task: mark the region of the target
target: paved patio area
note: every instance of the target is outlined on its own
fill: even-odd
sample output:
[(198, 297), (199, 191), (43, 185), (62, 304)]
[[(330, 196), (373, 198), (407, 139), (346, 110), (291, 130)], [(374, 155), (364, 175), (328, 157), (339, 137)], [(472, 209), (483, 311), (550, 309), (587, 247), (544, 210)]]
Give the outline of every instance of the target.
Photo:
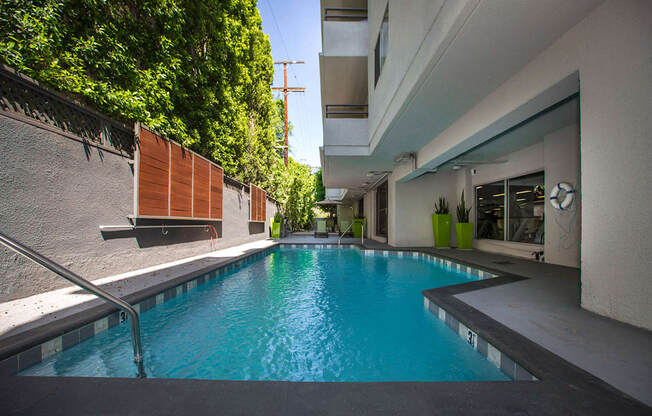
[[(439, 250), (429, 247), (423, 247), (418, 249), (492, 269), (530, 278), (526, 280), (457, 295), (458, 298), (508, 327), (579, 367), (652, 407), (652, 332), (609, 319), (580, 308), (580, 269), (535, 262), (530, 260), (473, 250), (463, 251), (453, 249)], [(292, 236), (280, 242), (303, 243), (323, 243), (323, 239), (315, 239), (310, 236)], [(370, 240), (365, 240), (365, 246), (372, 248), (396, 248)], [(354, 239), (353, 243), (360, 243), (360, 239)]]
[[(292, 234), (279, 240), (279, 242), (293, 244), (337, 244), (339, 239), (338, 234), (336, 233), (329, 233), (328, 237), (321, 237), (315, 238), (312, 233), (300, 233), (296, 234)], [(348, 237), (344, 237), (341, 239), (341, 243), (346, 244), (360, 244), (362, 239), (356, 238)]]

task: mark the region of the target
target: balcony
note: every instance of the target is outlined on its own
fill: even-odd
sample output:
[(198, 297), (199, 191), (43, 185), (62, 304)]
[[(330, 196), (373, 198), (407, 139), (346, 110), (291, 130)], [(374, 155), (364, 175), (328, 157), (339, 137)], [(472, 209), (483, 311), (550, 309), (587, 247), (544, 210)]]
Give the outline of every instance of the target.
[(368, 148), (368, 116), (366, 104), (330, 104), (325, 106), (325, 113), (323, 135), (324, 151), (325, 156), (362, 156), (367, 154)]
[(325, 104), (325, 118), (368, 118), (368, 104)]
[(328, 21), (344, 21), (348, 22), (355, 21), (362, 21), (367, 19), (367, 7), (324, 7), (323, 20)]
[(366, 1), (344, 0), (322, 0), (322, 46), (323, 56), (328, 57), (360, 57), (368, 55), (369, 41), (367, 14), (367, 6)]

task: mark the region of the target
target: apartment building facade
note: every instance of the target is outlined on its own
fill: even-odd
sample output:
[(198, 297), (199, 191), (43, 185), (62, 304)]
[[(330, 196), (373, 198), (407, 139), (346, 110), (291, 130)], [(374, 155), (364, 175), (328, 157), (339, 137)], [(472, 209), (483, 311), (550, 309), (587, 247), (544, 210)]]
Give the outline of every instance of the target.
[[(546, 262), (581, 268), (581, 304), (586, 310), (652, 330), (652, 277), (650, 204), (652, 200), (652, 186), (646, 178), (652, 165), (652, 16), (652, 3), (642, 0), (511, 1), (469, 0), (322, 0), (322, 53), (320, 57), (324, 142), (320, 149), (324, 186), (367, 220), (367, 237), (399, 247), (433, 246), (431, 216), (436, 198), (447, 197), (453, 212), (464, 191), (474, 229), (474, 248), (526, 257), (541, 256)], [(569, 184), (575, 192), (573, 204), (566, 210), (556, 209), (550, 201), (551, 191), (560, 183)], [(457, 244), (453, 230), (452, 247)]]

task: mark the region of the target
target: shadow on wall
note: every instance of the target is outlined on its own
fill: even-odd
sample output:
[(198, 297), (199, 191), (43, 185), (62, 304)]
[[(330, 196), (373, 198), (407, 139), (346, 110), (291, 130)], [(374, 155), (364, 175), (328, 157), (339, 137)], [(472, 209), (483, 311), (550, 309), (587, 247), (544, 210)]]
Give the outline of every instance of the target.
[[(136, 238), (139, 248), (144, 248), (199, 241), (208, 241), (211, 237), (211, 232), (208, 227), (170, 228), (164, 228), (122, 230), (103, 230), (101, 233), (104, 240), (123, 239), (127, 239)], [(160, 220), (146, 220), (140, 219), (137, 224), (142, 227), (142, 225), (151, 226), (205, 225), (207, 223), (195, 221), (171, 220), (162, 221)], [(217, 238), (222, 238), (222, 221), (212, 221), (208, 225), (212, 226), (217, 233)]]
[(260, 234), (265, 232), (265, 223), (261, 222), (249, 222), (249, 234)]

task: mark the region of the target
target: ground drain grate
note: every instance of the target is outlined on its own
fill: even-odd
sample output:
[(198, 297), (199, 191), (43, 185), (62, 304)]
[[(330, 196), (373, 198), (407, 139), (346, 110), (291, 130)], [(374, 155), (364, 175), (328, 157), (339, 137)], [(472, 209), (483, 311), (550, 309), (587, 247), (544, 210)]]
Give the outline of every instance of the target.
[(514, 265), (515, 263), (508, 260), (503, 260), (501, 261), (493, 261), (492, 263), (500, 265)]

